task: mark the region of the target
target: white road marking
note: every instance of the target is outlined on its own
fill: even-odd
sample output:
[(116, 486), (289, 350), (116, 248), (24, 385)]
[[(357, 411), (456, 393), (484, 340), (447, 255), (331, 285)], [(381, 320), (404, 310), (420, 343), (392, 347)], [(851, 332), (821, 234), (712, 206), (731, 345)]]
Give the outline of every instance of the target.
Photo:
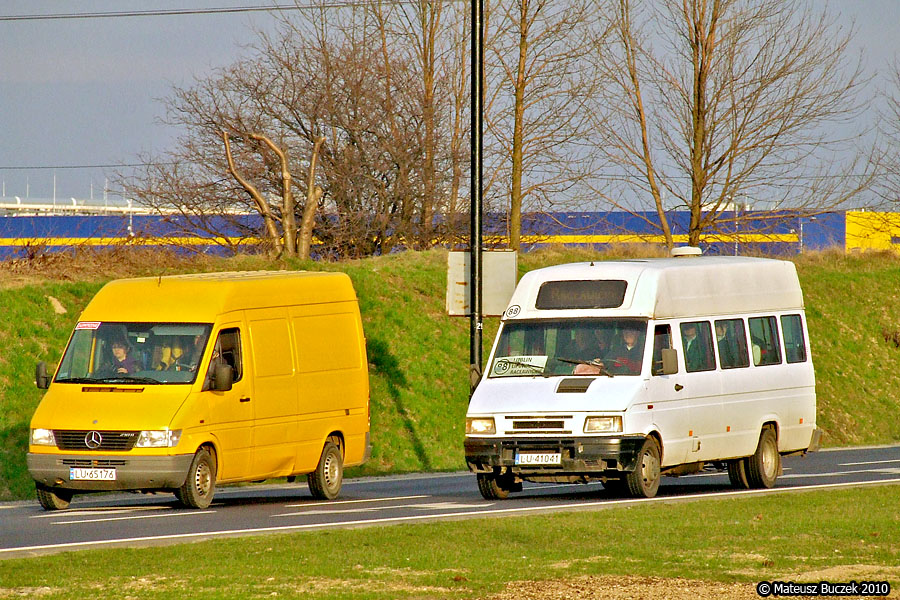
[(894, 459), (892, 460), (869, 461), (863, 462), (841, 463), (837, 466), (851, 466), (872, 465), (877, 464), (896, 463), (900, 463), (900, 459)]
[(864, 473), (900, 474), (900, 468), (882, 468), (880, 469), (865, 469), (855, 470), (837, 471), (822, 473), (810, 473), (785, 475), (781, 477), (785, 478), (808, 478), (831, 477)]
[(117, 507), (99, 508), (71, 509), (63, 511), (53, 511), (47, 512), (37, 515), (32, 515), (28, 518), (35, 519), (74, 517), (116, 514), (130, 513), (144, 511), (155, 511), (171, 509), (169, 506), (143, 506), (141, 507), (115, 508)]
[(137, 515), (118, 517), (101, 518), (80, 520), (73, 519), (64, 521), (52, 522), (51, 525), (69, 525), (95, 523), (117, 521), (121, 521), (136, 520), (154, 518), (166, 518), (182, 516), (190, 516), (216, 514), (214, 510), (198, 510), (200, 511), (182, 512), (174, 512), (167, 514)]
[(493, 505), (493, 503), (489, 504), (480, 503), (476, 504), (466, 504), (451, 502), (437, 502), (433, 503), (418, 503), (355, 508), (331, 510), (324, 508), (319, 504), (319, 508), (312, 510), (275, 514), (271, 517), (285, 517), (319, 515), (329, 515), (367, 513), (399, 509), (436, 510), (447, 510), (473, 508), (482, 508)]
[[(419, 499), (431, 497), (428, 495), (414, 495), (410, 496), (392, 497), (383, 498), (348, 500), (340, 500), (327, 502), (329, 506), (334, 505), (361, 503), (366, 503), (386, 501)], [(287, 508), (293, 508), (309, 506), (322, 506), (322, 502), (318, 501), (307, 502), (296, 504), (288, 504), (284, 506)]]
[(267, 533), (353, 527), (394, 523), (413, 522), (465, 516), (494, 516), (502, 514), (526, 514), (538, 512), (548, 513), (601, 506), (610, 507), (627, 504), (631, 505), (652, 502), (672, 502), (701, 499), (763, 495), (822, 489), (865, 487), (884, 484), (900, 484), (900, 480), (890, 479), (866, 482), (822, 484), (810, 486), (754, 490), (739, 490), (711, 495), (706, 492), (673, 497), (648, 498), (561, 504), (552, 506), (547, 505), (493, 510), (483, 510), (449, 513), (405, 516), (359, 520), (346, 522), (291, 525), (152, 536), (29, 546), (25, 547), (0, 548), (0, 554), (16, 552), (30, 552), (44, 550), (63, 550), (83, 547), (196, 539), (212, 538)]

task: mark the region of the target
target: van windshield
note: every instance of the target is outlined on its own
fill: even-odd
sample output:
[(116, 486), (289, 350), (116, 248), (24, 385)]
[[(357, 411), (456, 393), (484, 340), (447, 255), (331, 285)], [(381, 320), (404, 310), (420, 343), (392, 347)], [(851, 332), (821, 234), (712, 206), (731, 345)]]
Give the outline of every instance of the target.
[(78, 322), (62, 360), (55, 381), (59, 383), (127, 383), (150, 384), (185, 384), (194, 382), (211, 330), (211, 324), (186, 323), (118, 322)]
[(503, 326), (488, 375), (490, 377), (514, 377), (568, 375), (636, 376), (641, 374), (647, 330), (647, 320), (618, 318), (614, 319), (569, 319), (505, 322)]

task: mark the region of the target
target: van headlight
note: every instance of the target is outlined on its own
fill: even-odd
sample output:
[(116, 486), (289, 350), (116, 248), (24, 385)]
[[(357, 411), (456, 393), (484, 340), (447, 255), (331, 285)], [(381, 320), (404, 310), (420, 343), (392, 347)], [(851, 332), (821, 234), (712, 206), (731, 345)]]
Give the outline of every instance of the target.
[(493, 417), (466, 417), (466, 434), (492, 434), (496, 433), (495, 423)]
[(181, 434), (181, 430), (149, 430), (141, 431), (134, 447), (141, 448), (157, 448), (174, 447), (178, 444)]
[(40, 428), (31, 429), (31, 445), (52, 446), (56, 445), (55, 437), (53, 431), (49, 429)]
[(622, 432), (622, 416), (594, 416), (592, 417), (587, 417), (585, 421), (584, 428), (584, 433), (607, 433)]

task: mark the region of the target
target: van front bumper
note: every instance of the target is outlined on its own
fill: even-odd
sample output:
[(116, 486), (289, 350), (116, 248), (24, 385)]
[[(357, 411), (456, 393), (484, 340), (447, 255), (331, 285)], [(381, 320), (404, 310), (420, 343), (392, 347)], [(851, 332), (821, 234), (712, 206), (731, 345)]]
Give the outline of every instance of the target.
[[(566, 474), (570, 475), (631, 472), (635, 470), (639, 452), (646, 438), (641, 435), (627, 436), (599, 436), (555, 439), (541, 438), (466, 438), (464, 444), (467, 466), (472, 472), (479, 473), (493, 472), (499, 467), (520, 475)], [(517, 465), (517, 456), (528, 453), (560, 453), (560, 463), (552, 465)]]
[[(33, 479), (38, 483), (48, 487), (86, 491), (149, 490), (172, 489), (180, 487), (185, 481), (193, 456), (189, 454), (172, 456), (122, 456), (100, 455), (67, 455), (27, 453), (27, 467)], [(70, 481), (70, 471), (72, 467), (95, 468), (114, 468), (116, 473), (116, 479), (112, 481), (86, 480)]]

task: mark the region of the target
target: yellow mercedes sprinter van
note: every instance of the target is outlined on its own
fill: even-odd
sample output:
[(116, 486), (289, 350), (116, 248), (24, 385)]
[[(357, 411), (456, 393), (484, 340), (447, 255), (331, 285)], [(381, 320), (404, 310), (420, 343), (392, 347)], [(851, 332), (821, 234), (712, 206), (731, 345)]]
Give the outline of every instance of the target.
[(204, 508), (210, 505), (217, 484), (306, 474), (313, 497), (333, 500), (340, 492), (344, 467), (362, 464), (369, 454), (369, 394), (366, 350), (358, 304), (350, 279), (345, 274), (281, 271), (201, 274), (117, 280), (106, 284), (88, 304), (77, 323), (56, 372), (51, 376), (43, 362), (36, 366), (36, 384), (47, 391), (32, 418), (27, 462), (41, 504), (47, 511), (66, 508), (75, 493), (115, 490), (170, 491), (187, 507)]

